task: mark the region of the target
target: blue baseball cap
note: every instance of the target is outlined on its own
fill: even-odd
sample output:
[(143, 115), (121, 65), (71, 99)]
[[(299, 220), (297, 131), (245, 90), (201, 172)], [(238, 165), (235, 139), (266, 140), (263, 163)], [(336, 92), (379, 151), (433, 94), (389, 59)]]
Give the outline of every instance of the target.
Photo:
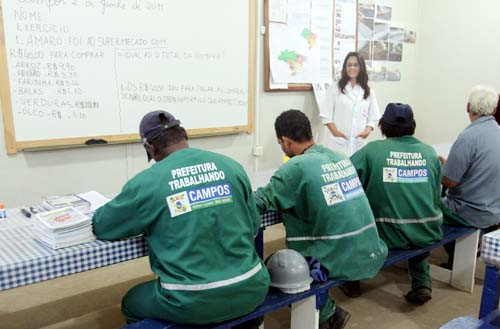
[(394, 126), (406, 127), (410, 127), (413, 125), (414, 119), (412, 108), (408, 104), (396, 103), (389, 103), (386, 107), (385, 111), (382, 117), (385, 123)]

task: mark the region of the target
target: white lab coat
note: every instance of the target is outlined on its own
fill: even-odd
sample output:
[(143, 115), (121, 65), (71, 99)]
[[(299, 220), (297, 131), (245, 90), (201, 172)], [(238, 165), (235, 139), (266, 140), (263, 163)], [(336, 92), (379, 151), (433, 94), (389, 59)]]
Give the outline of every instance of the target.
[(380, 112), (373, 89), (370, 90), (370, 96), (364, 100), (364, 89), (357, 83), (353, 88), (349, 82), (345, 88), (345, 94), (341, 92), (337, 83), (330, 86), (320, 107), (320, 117), (324, 125), (333, 122), (339, 130), (347, 136), (347, 139), (339, 137), (335, 137), (326, 127), (324, 137), (320, 142), (325, 146), (333, 150), (347, 154), (349, 156), (364, 146), (366, 142), (365, 139), (356, 136), (364, 130), (367, 126), (376, 127), (381, 116)]

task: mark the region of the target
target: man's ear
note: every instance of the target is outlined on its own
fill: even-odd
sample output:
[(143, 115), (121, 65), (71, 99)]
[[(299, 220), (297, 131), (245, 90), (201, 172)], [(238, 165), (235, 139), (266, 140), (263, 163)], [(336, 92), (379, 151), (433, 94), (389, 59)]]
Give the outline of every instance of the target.
[(281, 138), (282, 142), (288, 150), (290, 148), (293, 142), (291, 139), (285, 136), (282, 136)]
[(156, 158), (158, 154), (158, 148), (153, 144), (148, 144), (149, 146), (150, 153), (152, 158), (156, 161)]
[(468, 101), (467, 105), (466, 109), (467, 107), (467, 113), (470, 113), (470, 104)]

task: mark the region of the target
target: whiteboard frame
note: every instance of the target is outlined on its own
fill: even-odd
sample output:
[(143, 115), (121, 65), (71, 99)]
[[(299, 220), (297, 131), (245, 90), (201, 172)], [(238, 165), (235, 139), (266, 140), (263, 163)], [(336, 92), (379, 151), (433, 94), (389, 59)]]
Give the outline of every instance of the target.
[[(140, 142), (140, 138), (139, 134), (125, 134), (93, 136), (39, 140), (23, 141), (17, 141), (16, 139), (11, 97), (10, 92), (10, 85), (7, 61), (7, 49), (5, 43), (5, 35), (3, 17), (3, 9), (2, 2), (7, 0), (0, 0), (0, 92), (6, 149), (7, 154), (12, 155), (22, 150), (35, 149), (46, 149), (70, 147), (81, 147), (88, 146), (84, 143), (90, 139), (103, 139), (109, 144)], [(201, 137), (219, 135), (246, 133), (251, 134), (254, 129), (256, 57), (255, 53), (256, 51), (257, 4), (255, 0), (248, 0), (249, 6), (249, 34), (248, 38), (249, 45), (248, 68), (248, 125), (238, 126), (194, 129), (187, 129), (189, 137)]]

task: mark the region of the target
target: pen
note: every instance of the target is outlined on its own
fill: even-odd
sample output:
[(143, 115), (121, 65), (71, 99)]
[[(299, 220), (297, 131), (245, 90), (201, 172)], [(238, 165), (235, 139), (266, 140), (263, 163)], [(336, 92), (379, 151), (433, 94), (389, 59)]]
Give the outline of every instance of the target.
[(28, 218), (32, 217), (31, 216), (31, 213), (27, 210), (23, 208), (21, 208), (20, 212), (25, 216)]

